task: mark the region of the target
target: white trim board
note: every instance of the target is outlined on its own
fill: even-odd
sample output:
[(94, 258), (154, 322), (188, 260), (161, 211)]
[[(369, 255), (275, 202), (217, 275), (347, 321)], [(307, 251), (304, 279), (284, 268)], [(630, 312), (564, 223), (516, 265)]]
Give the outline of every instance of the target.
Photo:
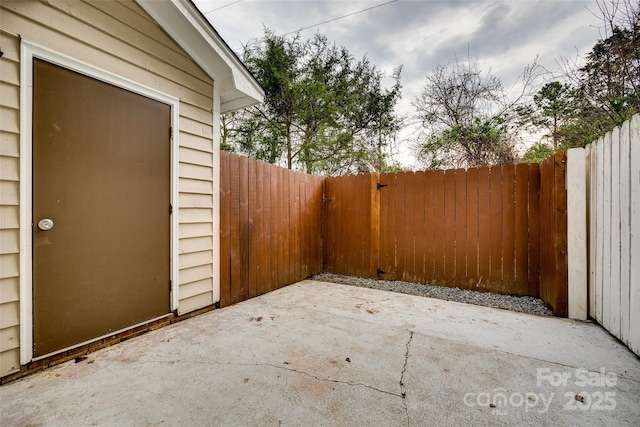
[(178, 288), (178, 216), (179, 212), (178, 199), (179, 108), (180, 100), (176, 98), (68, 56), (22, 39), (21, 44), (20, 82), (20, 201), (20, 364), (24, 365), (33, 360), (33, 329), (32, 256), (32, 127), (33, 97), (33, 59), (38, 58), (54, 64), (146, 97), (168, 104), (171, 108), (171, 124), (172, 128), (171, 147), (171, 203), (173, 207), (170, 236), (171, 242), (170, 264), (171, 296), (170, 306), (172, 311), (177, 310), (179, 301)]

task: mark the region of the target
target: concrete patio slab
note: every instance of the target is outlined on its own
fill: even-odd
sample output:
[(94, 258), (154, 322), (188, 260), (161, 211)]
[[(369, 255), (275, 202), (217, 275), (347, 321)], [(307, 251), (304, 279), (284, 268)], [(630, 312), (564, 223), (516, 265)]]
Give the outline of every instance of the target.
[(387, 426), (518, 425), (640, 425), (640, 360), (597, 324), (541, 317), (402, 294), (307, 280), (233, 306), (207, 313), (88, 355), (87, 359), (78, 363), (70, 362), (0, 387), (0, 425), (232, 425), (287, 426), (304, 425), (337, 426), (358, 424)]

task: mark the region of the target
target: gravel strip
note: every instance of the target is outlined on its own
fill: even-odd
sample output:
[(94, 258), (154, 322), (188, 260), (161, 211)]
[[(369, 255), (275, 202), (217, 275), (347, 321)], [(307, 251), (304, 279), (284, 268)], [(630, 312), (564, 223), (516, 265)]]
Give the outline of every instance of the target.
[(503, 295), (486, 292), (481, 292), (462, 289), (398, 281), (389, 281), (377, 279), (340, 275), (328, 273), (320, 273), (310, 278), (315, 280), (349, 285), (426, 297), (490, 307), (543, 316), (553, 316), (553, 312), (541, 299), (527, 296), (517, 296)]

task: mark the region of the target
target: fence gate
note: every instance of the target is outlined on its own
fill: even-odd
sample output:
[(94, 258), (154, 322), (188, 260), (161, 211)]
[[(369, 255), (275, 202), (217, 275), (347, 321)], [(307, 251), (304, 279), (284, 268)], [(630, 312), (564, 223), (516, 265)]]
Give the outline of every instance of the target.
[(368, 277), (377, 277), (378, 257), (380, 240), (379, 233), (379, 204), (380, 196), (378, 188), (379, 173), (365, 174), (326, 178), (324, 182), (323, 211), (323, 267), (326, 272)]
[(636, 353), (640, 355), (640, 114), (613, 130), (587, 148), (589, 196), (589, 315)]
[[(540, 287), (540, 256), (541, 252), (540, 229), (540, 167), (536, 164), (518, 164), (483, 168), (393, 173), (376, 173), (327, 178), (324, 185), (324, 245), (323, 250), (324, 270), (329, 272), (456, 287), (510, 294), (538, 296)], [(557, 247), (551, 245), (546, 252), (553, 262)], [(556, 174), (552, 166), (549, 173)]]

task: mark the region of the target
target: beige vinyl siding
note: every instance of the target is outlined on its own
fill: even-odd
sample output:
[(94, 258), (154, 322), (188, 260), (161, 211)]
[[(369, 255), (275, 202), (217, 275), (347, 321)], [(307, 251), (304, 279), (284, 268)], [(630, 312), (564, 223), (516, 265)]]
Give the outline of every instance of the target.
[(213, 294), (205, 290), (213, 289), (213, 267), (212, 263), (213, 247), (213, 228), (212, 223), (214, 218), (213, 205), (213, 145), (209, 142), (213, 139), (212, 112), (196, 111), (186, 108), (180, 118), (181, 140), (180, 148), (179, 216), (181, 225), (179, 235), (180, 270), (179, 274), (180, 286), (180, 314), (213, 304)]
[(0, 33), (0, 44), (4, 53), (0, 60), (0, 375), (17, 370), (20, 366), (19, 339), (19, 241), (20, 237), (19, 226), (19, 142), (19, 97), (20, 85), (19, 44), (18, 40), (4, 33)]
[(25, 40), (79, 60), (161, 92), (180, 99), (178, 188), (179, 196), (173, 211), (179, 214), (179, 311), (183, 313), (213, 304), (213, 197), (214, 193), (213, 166), (213, 81), (158, 25), (149, 15), (132, 0), (114, 1), (4, 1), (0, 2), (0, 38), (4, 54), (0, 62), (0, 377), (19, 368), (19, 144), (20, 43), (17, 34)]

